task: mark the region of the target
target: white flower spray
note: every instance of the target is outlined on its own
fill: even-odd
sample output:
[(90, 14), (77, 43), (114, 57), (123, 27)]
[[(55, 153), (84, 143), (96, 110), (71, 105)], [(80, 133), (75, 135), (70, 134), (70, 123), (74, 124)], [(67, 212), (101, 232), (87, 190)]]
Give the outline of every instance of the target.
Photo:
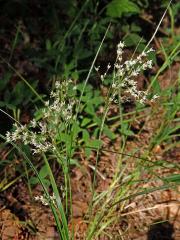
[[(128, 100), (128, 96), (132, 97), (133, 98), (137, 101), (143, 104), (148, 100), (148, 92), (146, 91), (140, 91), (137, 86), (137, 81), (133, 80), (144, 71), (150, 69), (152, 69), (152, 60), (147, 59), (149, 52), (150, 54), (153, 50), (154, 51), (151, 47), (148, 51), (144, 51), (136, 57), (131, 59), (124, 62), (123, 61), (123, 55), (125, 44), (124, 42), (120, 42), (117, 46), (117, 56), (116, 61), (114, 65), (113, 79), (112, 88), (112, 95), (109, 100), (116, 102), (115, 98), (118, 96), (120, 88), (121, 92), (125, 94), (125, 97), (120, 100)], [(102, 82), (105, 78), (109, 69), (109, 63), (107, 69), (107, 70), (104, 75), (101, 75)], [(153, 101), (159, 96), (155, 95), (151, 98), (151, 101)], [(100, 70), (96, 67), (96, 71)]]
[[(57, 153), (57, 140), (61, 135), (71, 125), (75, 119), (75, 113), (77, 98), (75, 95), (76, 91), (76, 86), (73, 87), (72, 80), (61, 82), (55, 82), (55, 89), (50, 94), (50, 99), (46, 101), (43, 109), (41, 118), (40, 120), (32, 119), (28, 125), (14, 124), (14, 131), (5, 133), (7, 142), (14, 142), (18, 141), (22, 142), (26, 145), (30, 145), (33, 154), (41, 154), (46, 152)], [(152, 60), (147, 59), (148, 54), (154, 50), (151, 49), (144, 51), (136, 57), (123, 62), (123, 54), (125, 45), (124, 42), (120, 42), (117, 47), (117, 57), (114, 65), (113, 78), (111, 86), (110, 101), (117, 102), (117, 98), (119, 95), (119, 91), (125, 95), (125, 99), (128, 100), (126, 95), (129, 95), (142, 104), (146, 102), (148, 98), (148, 94), (147, 91), (142, 91), (138, 90), (137, 83), (134, 79), (145, 70), (152, 68)], [(49, 200), (42, 196), (35, 197), (36, 200), (41, 202), (44, 205), (48, 205), (50, 200), (54, 202), (56, 196), (52, 195)], [(112, 65), (108, 64), (106, 72), (101, 76), (102, 84), (109, 71)], [(150, 99), (153, 101), (159, 96), (155, 95)], [(75, 94), (68, 95), (70, 89)], [(99, 71), (99, 67), (97, 67), (95, 71)], [(123, 100), (122, 96), (120, 100)]]
[(72, 82), (70, 79), (67, 83), (67, 81), (61, 82), (63, 83), (57, 82), (55, 84), (55, 90), (51, 92), (50, 96), (50, 100), (45, 102), (45, 106), (43, 110), (41, 120), (37, 121), (35, 119), (31, 120), (30, 124), (26, 125), (23, 125), (15, 123), (14, 126), (15, 129), (13, 133), (7, 132), (6, 137), (7, 142), (14, 141), (12, 142), (21, 141), (26, 145), (30, 144), (33, 154), (43, 153), (49, 151), (55, 151), (55, 143), (57, 135), (60, 131), (60, 126), (61, 128), (62, 123), (66, 125), (70, 124), (73, 119), (74, 112), (73, 112), (76, 101), (73, 97), (69, 97), (68, 94), (69, 89)]
[[(7, 132), (6, 136), (7, 142), (21, 140), (24, 144), (28, 144), (32, 146), (32, 150), (34, 154), (46, 152), (55, 150), (54, 144), (58, 133), (60, 133), (59, 129), (62, 124), (67, 125), (71, 122), (73, 122), (74, 113), (74, 109), (77, 101), (76, 101), (75, 97), (69, 97), (68, 94), (69, 89), (71, 86), (72, 91), (76, 91), (76, 87), (72, 85), (72, 80), (67, 80), (69, 81), (59, 82), (60, 81), (55, 82), (55, 90), (51, 92), (49, 100), (45, 102), (45, 106), (43, 110), (42, 117), (40, 121), (36, 121), (36, 119), (33, 119), (28, 126), (15, 123), (14, 126), (15, 129), (13, 133)], [(111, 87), (112, 89), (110, 100), (111, 101), (117, 102), (117, 97), (119, 94), (119, 89), (125, 96), (125, 100), (128, 100), (128, 96), (132, 97), (137, 101), (143, 104), (148, 100), (148, 91), (140, 91), (137, 86), (137, 81), (133, 80), (144, 71), (152, 68), (152, 60), (147, 59), (149, 53), (153, 51), (152, 47), (146, 51), (145, 50), (135, 58), (132, 58), (123, 62), (123, 56), (125, 44), (124, 42), (120, 42), (117, 46), (117, 54), (116, 61), (114, 65), (113, 78)], [(108, 64), (107, 70), (101, 77), (102, 83), (112, 65)], [(153, 101), (159, 96), (155, 95), (150, 100)], [(99, 67), (97, 67), (95, 71), (99, 71)], [(123, 100), (123, 97), (120, 99)]]
[(56, 199), (54, 194), (54, 192), (52, 196), (49, 196), (49, 199), (43, 195), (37, 196), (34, 197), (35, 201), (37, 201), (41, 202), (42, 205), (47, 206), (49, 205), (50, 201), (55, 205), (56, 205), (55, 201)]

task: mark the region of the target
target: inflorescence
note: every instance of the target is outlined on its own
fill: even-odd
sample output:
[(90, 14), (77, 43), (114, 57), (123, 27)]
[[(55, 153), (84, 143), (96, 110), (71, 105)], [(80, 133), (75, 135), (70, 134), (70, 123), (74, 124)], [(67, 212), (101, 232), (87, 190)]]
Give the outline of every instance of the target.
[(33, 154), (41, 153), (49, 151), (55, 151), (55, 139), (57, 134), (60, 127), (62, 127), (62, 123), (67, 125), (73, 120), (74, 112), (73, 113), (74, 106), (76, 102), (74, 98), (68, 96), (69, 87), (72, 81), (70, 80), (67, 82), (55, 82), (55, 90), (51, 92), (50, 97), (50, 101), (45, 101), (45, 106), (42, 112), (41, 120), (38, 121), (34, 119), (27, 125), (23, 125), (15, 123), (14, 126), (15, 129), (13, 133), (7, 132), (6, 137), (7, 142), (16, 141), (22, 141), (25, 145), (29, 144), (32, 148)]
[[(45, 102), (45, 106), (42, 112), (41, 120), (37, 121), (38, 120), (34, 119), (28, 125), (14, 124), (15, 131), (11, 133), (7, 131), (6, 138), (7, 142), (20, 141), (24, 143), (25, 145), (29, 144), (34, 154), (41, 153), (49, 151), (56, 151), (56, 140), (57, 134), (61, 133), (63, 128), (65, 129), (69, 124), (73, 123), (75, 115), (74, 110), (76, 107), (77, 100), (75, 99), (74, 95), (70, 96), (68, 94), (69, 90), (76, 91), (76, 87), (72, 86), (72, 80), (61, 82), (56, 81), (55, 86), (55, 90), (51, 92), (50, 96), (50, 100)], [(141, 103), (145, 103), (148, 99), (148, 92), (138, 90), (137, 83), (134, 79), (141, 73), (145, 70), (152, 68), (152, 60), (147, 59), (148, 54), (154, 50), (152, 48), (146, 51), (144, 51), (136, 57), (129, 60), (123, 61), (123, 54), (125, 45), (124, 42), (120, 42), (117, 47), (117, 56), (116, 61), (114, 65), (113, 78), (111, 88), (112, 91), (109, 100), (116, 102), (119, 95), (123, 102), (123, 93), (125, 95), (125, 99), (128, 101), (129, 95)], [(101, 76), (101, 80), (104, 80), (111, 66), (112, 65), (108, 64), (106, 72)], [(159, 96), (155, 95), (150, 100), (153, 101)], [(97, 67), (95, 71), (99, 71), (99, 67)]]
[[(148, 60), (147, 58), (149, 53), (153, 51), (154, 51), (151, 47), (148, 51), (144, 51), (136, 57), (129, 60), (127, 60), (123, 62), (123, 54), (125, 45), (124, 42), (120, 42), (117, 46), (117, 56), (116, 61), (114, 65), (113, 77), (112, 88), (113, 89), (111, 99), (109, 100), (117, 102), (114, 99), (118, 96), (120, 92), (125, 94), (126, 95), (123, 99), (121, 95), (121, 100), (128, 100), (128, 96), (130, 96), (136, 100), (137, 101), (143, 104), (148, 100), (148, 92), (146, 91), (142, 91), (138, 90), (137, 83), (134, 79), (144, 71), (148, 69), (152, 69), (152, 60)], [(102, 82), (105, 78), (111, 66), (108, 63), (107, 70), (104, 75), (101, 75)], [(151, 98), (151, 101), (153, 101), (159, 96), (155, 95)], [(99, 71), (99, 67), (97, 67), (95, 71)]]

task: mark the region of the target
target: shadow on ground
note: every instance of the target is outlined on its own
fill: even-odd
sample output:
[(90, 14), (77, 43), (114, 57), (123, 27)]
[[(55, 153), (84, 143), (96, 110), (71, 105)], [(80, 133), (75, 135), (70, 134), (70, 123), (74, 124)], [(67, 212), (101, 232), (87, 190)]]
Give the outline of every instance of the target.
[(165, 221), (157, 220), (159, 221), (155, 221), (154, 224), (151, 225), (147, 235), (147, 240), (174, 240), (173, 236), (174, 230), (173, 225), (168, 222), (169, 221), (163, 222)]

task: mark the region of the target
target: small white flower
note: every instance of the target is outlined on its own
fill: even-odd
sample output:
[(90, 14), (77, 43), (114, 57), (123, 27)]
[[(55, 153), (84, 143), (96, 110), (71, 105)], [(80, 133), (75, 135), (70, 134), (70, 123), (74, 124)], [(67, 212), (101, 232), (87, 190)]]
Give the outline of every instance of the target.
[(159, 95), (156, 94), (152, 97), (151, 102), (155, 101), (155, 99), (159, 98)]
[(33, 128), (35, 128), (37, 125), (37, 123), (35, 119), (33, 119), (30, 123)]
[(120, 48), (124, 48), (125, 47), (125, 43), (120, 41), (118, 45), (117, 44), (118, 50)]
[(117, 51), (118, 59), (120, 62), (122, 60), (119, 60), (119, 59), (123, 59), (121, 57), (119, 58), (119, 56), (121, 56), (123, 52), (122, 49), (118, 49)]
[(104, 79), (104, 75), (101, 75), (100, 77), (102, 82)]
[(152, 49), (151, 47), (146, 53), (148, 54), (149, 53), (154, 51), (153, 47)]
[(139, 71), (133, 70), (131, 74), (131, 76), (135, 76), (134, 77), (138, 76), (139, 73), (137, 72)]
[(119, 77), (123, 76), (124, 72), (124, 70), (123, 69), (119, 69), (117, 72), (117, 76), (121, 76)]
[(45, 106), (48, 107), (49, 105), (49, 100), (45, 102)]
[(146, 57), (147, 56), (146, 52), (143, 51), (141, 54), (141, 57)]
[(51, 202), (52, 200), (53, 204), (55, 204), (55, 200), (56, 200), (54, 193), (53, 194), (51, 197), (50, 195), (48, 200), (45, 196), (42, 195), (38, 196), (36, 196), (34, 197), (35, 201), (39, 201), (43, 204), (42, 205), (46, 206), (49, 205), (50, 200)]
[(112, 88), (116, 88), (116, 84), (114, 82), (112, 85)]
[(108, 62), (107, 69), (108, 71), (111, 67), (111, 64), (109, 63)]
[(9, 142), (11, 141), (11, 134), (12, 133), (8, 132), (6, 134), (6, 141)]
[(100, 67), (99, 65), (98, 67), (94, 67), (97, 72), (99, 71)]
[(55, 83), (55, 87), (57, 90), (60, 86), (60, 83), (61, 82), (57, 81)]
[(41, 122), (39, 122), (40, 129), (42, 134), (46, 134), (47, 130), (47, 125), (45, 123)]

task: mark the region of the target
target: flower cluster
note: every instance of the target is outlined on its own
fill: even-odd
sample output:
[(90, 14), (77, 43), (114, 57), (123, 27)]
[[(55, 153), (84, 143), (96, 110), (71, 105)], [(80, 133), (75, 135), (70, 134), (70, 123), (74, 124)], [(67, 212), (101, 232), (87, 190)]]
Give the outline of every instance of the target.
[(30, 126), (24, 125), (25, 126), (19, 125), (19, 126), (15, 123), (14, 125), (15, 129), (13, 133), (7, 132), (6, 135), (6, 141), (9, 142), (13, 141), (15, 142), (19, 140), (21, 140), (25, 145), (29, 144), (33, 147), (32, 148), (33, 153), (38, 153), (45, 152), (51, 149), (52, 151), (53, 147), (53, 146), (51, 142), (47, 140), (47, 138), (45, 134), (46, 132), (46, 125), (41, 122), (37, 123), (36, 121), (36, 127), (39, 127), (41, 131), (37, 132), (32, 131), (31, 127), (34, 128), (35, 128), (35, 120), (33, 120), (30, 124)]
[[(117, 56), (116, 61), (114, 65), (113, 81), (112, 86), (112, 95), (110, 99), (111, 101), (115, 101), (116, 102), (115, 98), (119, 95), (119, 91), (123, 92), (126, 96), (125, 99), (128, 100), (128, 99), (127, 95), (134, 98), (136, 100), (143, 104), (147, 101), (148, 97), (148, 92), (146, 91), (140, 91), (137, 86), (137, 81), (133, 80), (135, 78), (144, 71), (152, 68), (152, 60), (148, 60), (147, 58), (149, 53), (153, 51), (151, 47), (148, 51), (144, 51), (136, 57), (134, 59), (133, 57), (129, 60), (127, 60), (123, 62), (123, 54), (125, 45), (124, 42), (120, 42), (117, 46)], [(101, 75), (101, 79), (105, 79), (106, 73), (103, 75)], [(153, 96), (151, 100), (155, 100), (158, 96), (156, 95), (154, 96)], [(109, 67), (107, 67), (107, 70), (109, 70)]]
[(49, 205), (50, 200), (55, 206), (55, 201), (56, 199), (54, 193), (53, 194), (51, 197), (50, 195), (48, 200), (45, 196), (42, 196), (44, 195), (34, 197), (35, 201), (39, 201), (43, 204), (42, 205), (48, 206), (46, 205)]
[[(50, 100), (53, 100), (51, 104), (50, 101), (45, 102), (46, 107), (44, 110), (44, 117), (47, 118), (54, 118), (50, 120), (54, 120), (56, 122), (61, 120), (66, 122), (72, 119), (73, 119), (73, 112), (74, 106), (76, 103), (75, 99), (72, 98), (67, 95), (68, 91), (69, 91), (69, 87), (72, 82), (72, 80), (68, 80), (68, 83), (67, 81), (61, 82), (63, 83), (57, 82), (55, 84), (55, 90), (51, 92), (50, 96)], [(74, 87), (73, 90), (76, 90)]]
[(72, 96), (71, 98), (68, 94), (69, 89), (72, 81), (70, 80), (67, 82), (61, 82), (63, 83), (57, 82), (55, 84), (55, 90), (51, 92), (50, 101), (45, 102), (45, 106), (42, 112), (41, 121), (34, 119), (27, 125), (22, 126), (15, 123), (14, 126), (15, 129), (13, 133), (7, 132), (6, 137), (7, 142), (16, 141), (21, 140), (25, 145), (29, 144), (32, 146), (32, 150), (34, 154), (50, 151), (54, 151), (55, 149), (54, 143), (57, 135), (60, 131), (59, 130), (62, 124), (69, 124), (73, 118), (74, 113), (73, 112), (74, 106), (76, 102)]

